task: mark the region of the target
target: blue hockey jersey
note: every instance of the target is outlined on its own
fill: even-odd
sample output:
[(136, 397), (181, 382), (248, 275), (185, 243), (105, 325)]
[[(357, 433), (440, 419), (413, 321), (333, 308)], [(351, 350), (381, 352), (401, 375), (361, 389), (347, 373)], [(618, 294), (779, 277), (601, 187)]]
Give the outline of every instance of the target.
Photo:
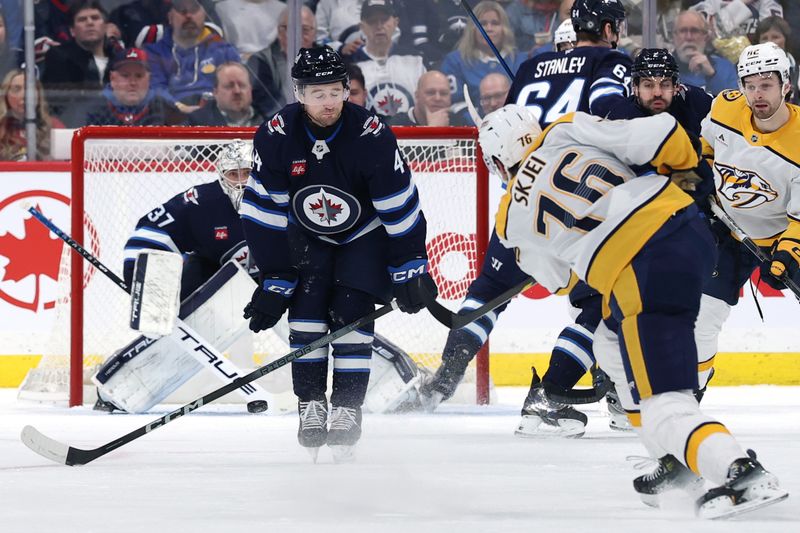
[[(683, 128), (697, 137), (701, 136), (701, 122), (711, 110), (712, 96), (699, 87), (689, 85), (679, 84), (674, 94), (672, 102), (666, 112), (673, 116)], [(651, 114), (636, 103), (635, 97), (630, 97), (630, 105), (626, 103), (613, 107), (606, 117), (612, 119), (629, 119), (647, 116)]]
[(126, 243), (124, 251), (124, 279), (129, 285), (132, 279), (135, 260), (141, 249), (154, 249), (192, 255), (219, 267), (232, 258), (237, 259), (246, 269), (249, 265), (247, 248), (241, 222), (237, 213), (218, 181), (194, 186), (177, 195), (148, 213), (139, 220), (133, 233)]
[(254, 166), (240, 209), (246, 236), (257, 265), (265, 277), (292, 282), (296, 277), (296, 265), (291, 264), (287, 225), (293, 224), (308, 236), (338, 246), (343, 246), (377, 230), (388, 236), (388, 258), (376, 251), (379, 260), (395, 267), (415, 258), (426, 258), (425, 241), (426, 223), (408, 165), (399, 149), (394, 135), (379, 118), (360, 106), (345, 102), (341, 117), (327, 139), (316, 139), (299, 104), (289, 104), (258, 129), (254, 138)]
[(604, 117), (616, 105), (625, 105), (630, 91), (631, 60), (623, 51), (597, 46), (582, 46), (567, 51), (542, 53), (522, 63), (511, 86), (506, 102), (527, 106), (539, 120), (541, 126), (545, 127), (568, 113), (580, 111)]

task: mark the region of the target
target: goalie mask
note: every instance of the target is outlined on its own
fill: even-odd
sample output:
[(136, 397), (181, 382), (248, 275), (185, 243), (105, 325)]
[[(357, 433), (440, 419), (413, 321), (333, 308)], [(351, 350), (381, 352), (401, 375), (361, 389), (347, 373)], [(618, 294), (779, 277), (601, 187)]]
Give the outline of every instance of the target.
[(540, 125), (535, 117), (526, 107), (515, 104), (509, 104), (485, 116), (479, 128), (479, 143), (481, 147), (485, 163), (491, 172), (499, 175), (503, 182), (507, 183), (513, 174), (513, 170), (522, 160), (531, 146), (542, 132)]
[(230, 199), (234, 207), (238, 211), (253, 164), (252, 147), (243, 141), (237, 139), (223, 147), (217, 158), (216, 166), (219, 176), (219, 180), (223, 190)]

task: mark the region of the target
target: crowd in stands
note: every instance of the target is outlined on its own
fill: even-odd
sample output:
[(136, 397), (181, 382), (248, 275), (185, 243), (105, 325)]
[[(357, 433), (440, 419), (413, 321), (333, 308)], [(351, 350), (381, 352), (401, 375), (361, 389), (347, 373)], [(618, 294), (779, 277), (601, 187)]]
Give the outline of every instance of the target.
[[(292, 59), (287, 57), (288, 7), (280, 0), (41, 0), (34, 2), (38, 159), (48, 158), (49, 129), (90, 125), (132, 125), (255, 126), (295, 99), (286, 77)], [(484, 114), (502, 105), (509, 87), (509, 76), (463, 7), (452, 0), (304, 0), (298, 29), (302, 47), (325, 43), (340, 52), (349, 65), (351, 82), (350, 100), (376, 111), (390, 125), (471, 125), (464, 91)], [(657, 45), (672, 50), (681, 68), (681, 81), (703, 87), (710, 94), (737, 87), (736, 62), (739, 52), (749, 43), (773, 41), (786, 50), (793, 65), (794, 102), (798, 98), (795, 58), (800, 42), (792, 33), (800, 28), (800, 2), (788, 0), (657, 0)], [(553, 32), (568, 16), (573, 0), (475, 0), (472, 10), (512, 72), (533, 55), (552, 48)], [(24, 129), (23, 12), (21, 0), (0, 0), (0, 160), (27, 160)], [(621, 42), (625, 52), (634, 55), (642, 45), (642, 0), (623, 0), (628, 12), (628, 36)]]

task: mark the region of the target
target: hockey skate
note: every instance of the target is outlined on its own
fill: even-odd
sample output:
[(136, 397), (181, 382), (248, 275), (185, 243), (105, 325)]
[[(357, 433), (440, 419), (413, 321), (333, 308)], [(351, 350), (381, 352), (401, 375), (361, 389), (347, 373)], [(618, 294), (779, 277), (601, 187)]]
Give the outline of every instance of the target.
[[(668, 454), (657, 460), (658, 465), (653, 472), (638, 477), (633, 480), (633, 487), (645, 504), (654, 507), (660, 507), (660, 493), (676, 489), (683, 489), (695, 498), (702, 493), (704, 482), (703, 478), (696, 475), (672, 455)], [(650, 464), (654, 459), (638, 457), (635, 459), (647, 459), (641, 465)]]
[(701, 518), (716, 519), (724, 519), (748, 512), (782, 501), (788, 497), (788, 492), (780, 488), (777, 477), (765, 470), (756, 459), (756, 455), (752, 450), (748, 450), (749, 457), (736, 460), (730, 465), (726, 483), (722, 486), (711, 489), (697, 501), (697, 513)]
[(452, 397), (464, 376), (464, 372), (460, 372), (451, 368), (444, 362), (432, 377), (428, 376), (423, 378), (424, 382), (420, 387), (419, 392), (419, 399), (422, 409), (427, 412), (432, 412), (444, 401)]
[(313, 461), (316, 463), (320, 447), (327, 443), (328, 437), (327, 423), (328, 413), (328, 409), (327, 402), (323, 401), (312, 400), (308, 402), (298, 402), (299, 423), (298, 434), (298, 441), (300, 445), (308, 449)]
[(540, 438), (555, 437), (578, 438), (584, 435), (588, 419), (586, 415), (568, 405), (556, 402), (548, 398), (541, 382), (534, 368), (531, 388), (525, 401), (521, 413), (522, 417), (514, 435), (527, 438)]
[(616, 391), (610, 390), (606, 395), (606, 402), (609, 415), (609, 426), (612, 430), (621, 431), (632, 431), (633, 429), (626, 412), (622, 407)]
[(347, 407), (336, 406), (332, 408), (330, 419), (330, 430), (328, 431), (327, 444), (331, 449), (335, 463), (350, 463), (355, 461), (355, 447), (361, 436), (361, 432), (362, 415), (360, 407), (353, 408)]

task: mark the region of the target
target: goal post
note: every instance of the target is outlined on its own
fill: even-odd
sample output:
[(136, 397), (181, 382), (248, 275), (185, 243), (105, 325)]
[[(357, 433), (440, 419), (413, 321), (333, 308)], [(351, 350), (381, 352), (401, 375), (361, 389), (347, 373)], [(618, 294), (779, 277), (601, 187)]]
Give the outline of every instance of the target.
[[(176, 194), (194, 185), (216, 179), (214, 161), (219, 144), (235, 139), (251, 141), (256, 128), (164, 127), (122, 127), (90, 126), (76, 130), (72, 142), (72, 162), (71, 236), (83, 246), (88, 236), (99, 251), (99, 259), (110, 269), (122, 272), (121, 250), (138, 218)], [(477, 141), (477, 129), (470, 127), (394, 127), (393, 131), (412, 172), (428, 222), (428, 248), (432, 274), (440, 289), (439, 302), (455, 311), (483, 262), (490, 234), (488, 175)], [(118, 288), (104, 285), (98, 274), (93, 276), (78, 253), (72, 253), (69, 262), (69, 406), (81, 405), (84, 401), (85, 359), (108, 357), (134, 335), (122, 322), (127, 323), (125, 312), (126, 298)], [(376, 323), (376, 330), (409, 353), (421, 365), (433, 370), (437, 367), (448, 331), (423, 310), (416, 315), (393, 314)], [(469, 383), (474, 389), (476, 403), (489, 403), (489, 344), (476, 357)]]

